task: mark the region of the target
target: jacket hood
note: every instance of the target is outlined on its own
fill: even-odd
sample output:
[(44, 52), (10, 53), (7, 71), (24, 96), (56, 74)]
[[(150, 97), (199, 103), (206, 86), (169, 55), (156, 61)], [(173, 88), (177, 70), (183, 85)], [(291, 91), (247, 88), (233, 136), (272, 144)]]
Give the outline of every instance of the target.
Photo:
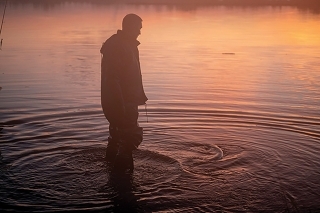
[(137, 40), (131, 40), (126, 37), (122, 30), (118, 30), (116, 34), (114, 34), (104, 42), (100, 50), (100, 53), (103, 54), (110, 45), (112, 45), (116, 44), (120, 42), (126, 42), (132, 45), (138, 46), (141, 43)]

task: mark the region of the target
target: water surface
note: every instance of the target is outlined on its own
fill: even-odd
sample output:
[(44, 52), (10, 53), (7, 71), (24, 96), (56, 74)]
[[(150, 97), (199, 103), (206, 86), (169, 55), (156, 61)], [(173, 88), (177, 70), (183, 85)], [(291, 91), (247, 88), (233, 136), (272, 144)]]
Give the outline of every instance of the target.
[[(174, 7), (156, 6), (97, 5), (81, 3), (64, 3), (49, 7), (35, 7), (31, 4), (8, 6), (2, 35), (3, 45), (0, 54), (0, 128), (0, 148), (1, 152), (0, 175), (0, 209), (6, 211), (120, 211), (124, 210), (154, 212), (320, 212), (320, 186), (320, 72), (320, 15), (299, 10), (293, 7), (201, 7), (185, 10)], [(108, 133), (108, 124), (102, 113), (100, 105), (100, 48), (102, 43), (120, 27), (122, 16), (133, 11), (143, 18), (142, 34), (139, 38), (143, 80), (148, 98), (148, 120), (144, 106), (140, 108), (140, 124), (145, 130), (144, 142), (134, 154), (135, 170), (132, 176), (116, 177), (109, 171), (104, 159)]]

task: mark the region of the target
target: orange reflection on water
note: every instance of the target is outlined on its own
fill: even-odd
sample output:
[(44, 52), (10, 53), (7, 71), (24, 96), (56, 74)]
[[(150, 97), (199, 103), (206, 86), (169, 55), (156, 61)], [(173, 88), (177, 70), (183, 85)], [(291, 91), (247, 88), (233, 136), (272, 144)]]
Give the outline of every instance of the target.
[[(289, 7), (275, 8), (271, 7), (251, 8), (239, 8), (217, 7), (199, 8), (187, 11), (163, 6), (132, 6), (77, 4), (70, 3), (57, 6), (46, 10), (30, 7), (29, 9), (9, 8), (4, 33), (6, 46), (16, 50), (35, 50), (47, 51), (56, 55), (56, 60), (63, 65), (72, 66), (78, 63), (80, 67), (88, 67), (92, 70), (99, 70), (99, 49), (102, 42), (121, 27), (121, 19), (125, 14), (133, 12), (139, 14), (143, 19), (142, 35), (138, 38), (141, 42), (141, 61), (144, 77), (148, 88), (158, 84), (157, 93), (166, 93), (173, 89), (181, 93), (174, 98), (202, 99), (207, 101), (222, 100), (235, 100), (244, 101), (246, 98), (239, 98), (239, 93), (244, 97), (256, 96), (260, 91), (281, 90), (280, 84), (267, 84), (267, 82), (279, 81), (293, 75), (292, 80), (303, 79), (318, 79), (318, 74), (314, 72), (294, 72), (305, 68), (303, 64), (310, 63), (311, 58), (319, 53), (320, 39), (320, 20), (319, 16), (301, 12), (295, 8)], [(95, 78), (98, 84), (99, 72), (94, 72)], [(175, 82), (179, 82), (179, 87), (175, 87)], [(276, 69), (280, 72), (269, 72)], [(224, 94), (219, 97), (219, 91)], [(225, 55), (221, 53), (235, 53)], [(301, 75), (309, 77), (300, 78)], [(306, 82), (305, 87), (310, 86)]]
[(242, 45), (249, 45), (266, 46), (278, 44), (285, 45), (319, 45), (320, 41), (319, 37), (320, 31), (319, 24), (319, 19), (311, 18), (307, 15), (294, 8), (284, 7), (280, 10), (271, 7), (252, 9), (218, 7), (200, 8), (195, 10), (187, 11), (178, 10), (174, 8), (169, 9), (163, 5), (158, 7), (152, 6), (147, 7), (141, 6), (134, 7), (118, 6), (95, 6), (88, 4), (64, 4), (47, 10), (35, 9), (31, 7), (28, 9), (19, 9), (9, 8), (8, 11), (4, 33), (9, 37), (16, 35), (21, 30), (28, 31), (33, 34), (35, 29), (37, 34), (32, 38), (59, 40), (67, 38), (63, 36), (66, 31), (73, 31), (77, 30), (83, 32), (77, 36), (85, 38), (90, 34), (90, 38), (107, 37), (109, 32), (101, 35), (102, 32), (115, 30), (121, 27), (121, 19), (127, 13), (132, 12), (136, 12), (143, 18), (144, 22), (143, 35), (140, 37), (145, 41), (157, 41), (157, 40), (176, 42), (182, 41), (180, 45), (190, 45), (201, 47), (206, 47), (210, 46), (221, 50), (225, 47), (238, 47)]

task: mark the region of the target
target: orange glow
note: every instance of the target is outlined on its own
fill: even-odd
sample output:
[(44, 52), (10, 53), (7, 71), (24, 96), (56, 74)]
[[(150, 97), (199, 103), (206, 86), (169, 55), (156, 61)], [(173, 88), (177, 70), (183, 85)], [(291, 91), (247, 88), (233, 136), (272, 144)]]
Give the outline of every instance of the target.
[[(299, 68), (299, 63), (284, 64), (288, 59), (288, 54), (301, 55), (308, 57), (316, 56), (318, 48), (307, 48), (316, 46), (320, 47), (320, 24), (319, 19), (309, 17), (307, 13), (303, 13), (295, 8), (287, 7), (277, 8), (267, 7), (251, 9), (218, 7), (201, 8), (188, 11), (179, 10), (173, 7), (157, 6), (96, 6), (84, 4), (65, 4), (49, 10), (33, 9), (26, 10), (9, 8), (7, 15), (4, 33), (6, 46), (24, 49), (33, 49), (54, 50), (59, 44), (68, 49), (56, 49), (56, 53), (62, 52), (58, 62), (69, 59), (68, 64), (74, 65), (73, 57), (81, 51), (83, 55), (92, 54), (95, 59), (92, 70), (99, 70), (99, 49), (102, 43), (121, 26), (122, 17), (128, 13), (138, 13), (143, 19), (142, 34), (139, 38), (140, 42), (141, 62), (143, 75), (153, 74), (159, 79), (163, 79), (174, 84), (175, 81), (179, 81), (182, 90), (188, 91), (190, 86), (194, 86), (194, 95), (197, 96), (207, 91), (206, 95), (217, 92), (216, 87), (228, 91), (228, 96), (220, 99), (231, 99), (241, 91), (248, 96), (258, 94), (245, 92), (266, 90), (263, 85), (257, 84), (261, 79), (273, 81), (281, 78), (285, 75), (291, 76), (285, 68), (287, 66)], [(269, 76), (268, 69), (279, 69), (279, 76)], [(295, 79), (317, 79), (311, 76), (303, 78), (292, 78)], [(227, 52), (235, 55), (222, 55)], [(208, 100), (213, 97), (201, 97)], [(192, 99), (192, 93), (187, 97)], [(98, 71), (95, 79), (99, 78)], [(166, 90), (162, 86), (159, 90)], [(77, 46), (75, 52), (73, 45)], [(153, 78), (150, 82), (155, 83)]]

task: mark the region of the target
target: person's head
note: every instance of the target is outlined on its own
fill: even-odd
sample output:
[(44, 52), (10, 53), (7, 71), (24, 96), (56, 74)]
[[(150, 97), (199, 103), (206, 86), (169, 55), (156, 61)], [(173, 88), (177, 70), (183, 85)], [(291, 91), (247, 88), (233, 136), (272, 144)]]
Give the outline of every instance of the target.
[(138, 39), (136, 38), (140, 35), (142, 26), (142, 20), (138, 15), (134, 14), (128, 14), (123, 18), (122, 25), (122, 31), (129, 37), (133, 39)]

